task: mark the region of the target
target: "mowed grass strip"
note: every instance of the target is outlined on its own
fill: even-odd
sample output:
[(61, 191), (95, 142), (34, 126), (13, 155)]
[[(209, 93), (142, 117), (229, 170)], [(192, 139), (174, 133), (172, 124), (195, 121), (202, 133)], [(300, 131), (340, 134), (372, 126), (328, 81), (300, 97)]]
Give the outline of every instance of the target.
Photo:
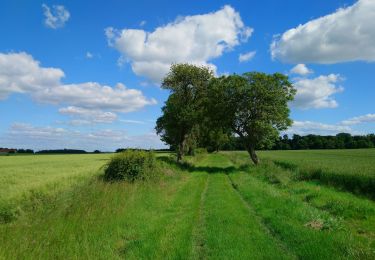
[(200, 225), (199, 247), (194, 248), (198, 251), (194, 255), (201, 259), (290, 259), (294, 257), (286, 252), (264, 228), (259, 220), (238, 195), (233, 188), (227, 175), (223, 173), (225, 168), (232, 164), (225, 156), (219, 155), (207, 156), (196, 165), (198, 169), (206, 168), (210, 173), (208, 177), (207, 190), (203, 199), (203, 221), (204, 225)]
[(291, 259), (290, 255), (285, 252), (263, 228), (257, 217), (253, 215), (234, 191), (227, 176), (219, 173), (209, 175), (204, 215), (205, 221), (204, 230), (205, 244), (204, 244), (206, 256), (203, 258), (214, 259)]
[(80, 258), (91, 259), (114, 259), (118, 258), (135, 259), (151, 258), (156, 259), (174, 259), (190, 255), (191, 251), (193, 226), (196, 222), (199, 210), (200, 196), (204, 188), (205, 180), (205, 175), (177, 173), (168, 173), (174, 175), (155, 183), (106, 183), (96, 180), (59, 198), (51, 205), (44, 205), (39, 211), (31, 212), (26, 216), (10, 224), (0, 225), (0, 258), (9, 259), (76, 259)]

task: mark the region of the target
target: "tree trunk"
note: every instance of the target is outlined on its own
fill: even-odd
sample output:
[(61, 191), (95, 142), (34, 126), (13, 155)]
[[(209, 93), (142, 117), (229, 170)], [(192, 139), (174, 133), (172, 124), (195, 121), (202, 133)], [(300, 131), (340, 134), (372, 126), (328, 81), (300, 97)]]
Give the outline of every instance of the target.
[(184, 146), (183, 148), (183, 143), (181, 143), (178, 145), (177, 154), (177, 162), (180, 162), (182, 160), (183, 152)]
[(185, 150), (186, 142), (187, 135), (185, 135), (183, 141), (179, 144), (177, 154), (177, 162), (180, 162), (185, 154)]
[(256, 154), (255, 149), (251, 146), (249, 147), (247, 148), (249, 149), (247, 149), (251, 159), (254, 163), (256, 165), (260, 164), (259, 163), (259, 159), (257, 155)]

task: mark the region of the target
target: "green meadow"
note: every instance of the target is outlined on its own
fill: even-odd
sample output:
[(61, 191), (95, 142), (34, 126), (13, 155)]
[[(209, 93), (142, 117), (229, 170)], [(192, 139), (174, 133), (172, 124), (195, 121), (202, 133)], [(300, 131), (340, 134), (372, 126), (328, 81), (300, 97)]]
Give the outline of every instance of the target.
[[(102, 181), (103, 165), (111, 158), (111, 154), (7, 156), (0, 157), (0, 259), (375, 259), (375, 205), (370, 188), (375, 178), (375, 149), (362, 150), (290, 151), (260, 151), (261, 165), (253, 166), (245, 152), (223, 152), (187, 157), (184, 164), (176, 164), (170, 154), (160, 154), (157, 159), (162, 175), (157, 180), (126, 182), (106, 182)], [(354, 183), (349, 185), (351, 179)]]

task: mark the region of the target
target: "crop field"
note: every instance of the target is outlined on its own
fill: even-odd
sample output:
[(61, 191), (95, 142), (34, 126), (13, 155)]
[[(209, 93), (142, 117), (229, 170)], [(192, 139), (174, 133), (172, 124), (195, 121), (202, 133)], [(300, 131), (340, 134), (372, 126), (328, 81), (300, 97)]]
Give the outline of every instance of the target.
[[(0, 225), (0, 259), (375, 259), (375, 202), (367, 188), (365, 180), (375, 181), (375, 149), (363, 150), (287, 151), (260, 152), (261, 165), (253, 166), (245, 152), (222, 152), (188, 157), (185, 164), (176, 164), (168, 154), (159, 155), (158, 162), (163, 175), (158, 179), (142, 182), (105, 182), (101, 179), (102, 167), (109, 158), (109, 154), (89, 155), (52, 155), (0, 157), (0, 203), (2, 221)], [(356, 183), (351, 186), (346, 186), (349, 179)]]
[(260, 156), (265, 159), (288, 162), (299, 166), (304, 165), (312, 167), (328, 169), (332, 171), (340, 172), (341, 174), (356, 175), (375, 177), (374, 165), (375, 159), (375, 149), (344, 149), (342, 150), (300, 150), (278, 151), (261, 151)]
[(93, 155), (68, 155), (22, 156), (0, 156), (0, 222), (6, 218), (10, 218), (16, 213), (11, 210), (17, 210), (18, 204), (28, 204), (31, 200), (53, 195), (71, 186), (87, 180), (87, 177), (92, 176), (99, 173), (99, 169), (111, 155), (105, 154)]
[(288, 151), (264, 151), (260, 153), (262, 158), (274, 161), (279, 166), (296, 171), (300, 179), (313, 179), (318, 180), (324, 183), (361, 194), (365, 194), (375, 199), (375, 149), (361, 149), (355, 150), (322, 150)]

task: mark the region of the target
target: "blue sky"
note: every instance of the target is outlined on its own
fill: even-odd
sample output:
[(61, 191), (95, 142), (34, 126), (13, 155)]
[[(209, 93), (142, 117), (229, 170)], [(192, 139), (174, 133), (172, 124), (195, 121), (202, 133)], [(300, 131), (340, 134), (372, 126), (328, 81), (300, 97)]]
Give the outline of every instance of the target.
[(161, 108), (169, 93), (159, 87), (160, 80), (168, 69), (171, 62), (188, 62), (211, 66), (217, 75), (258, 71), (270, 73), (278, 72), (287, 73), (297, 88), (296, 100), (290, 104), (292, 118), (295, 122), (288, 133), (309, 134), (334, 134), (341, 132), (364, 134), (375, 132), (375, 111), (373, 102), (375, 95), (373, 77), (375, 70), (375, 1), (324, 0), (205, 1), (181, 1), (173, 4), (169, 1), (108, 1), (100, 3), (95, 1), (0, 1), (0, 147), (8, 147), (42, 149), (49, 148), (76, 148), (108, 150), (129, 146), (155, 148), (163, 146), (153, 129)]

